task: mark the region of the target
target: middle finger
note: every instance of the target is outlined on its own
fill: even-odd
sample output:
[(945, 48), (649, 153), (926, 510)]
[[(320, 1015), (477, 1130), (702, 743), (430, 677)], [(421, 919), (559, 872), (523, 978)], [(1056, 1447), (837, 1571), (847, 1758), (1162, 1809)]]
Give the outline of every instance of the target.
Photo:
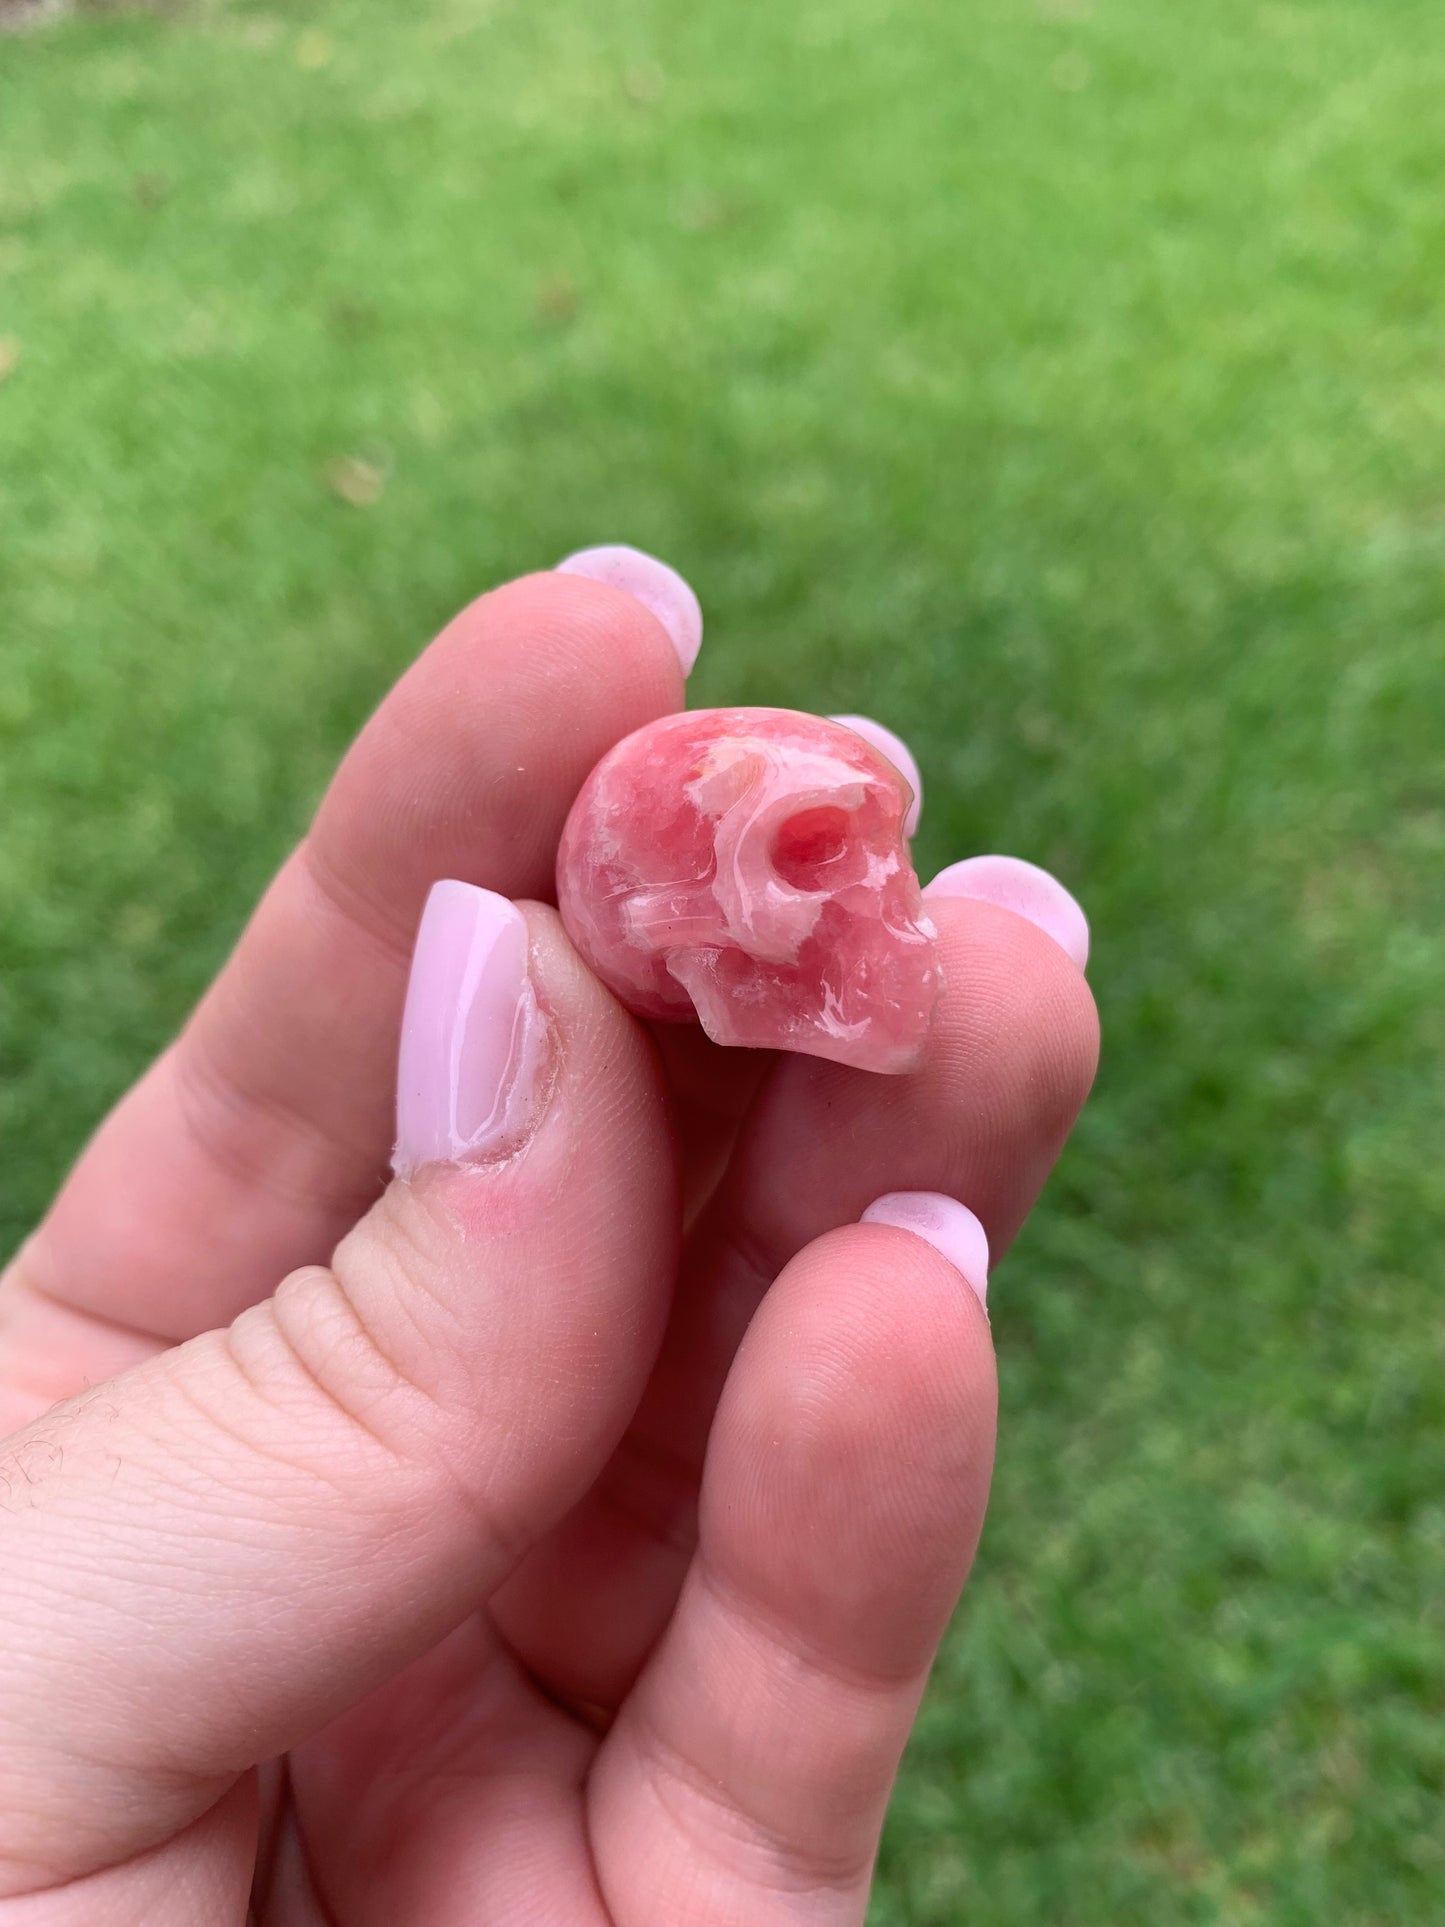
[(945, 983), (924, 1068), (909, 1077), (883, 1077), (805, 1056), (778, 1059), (743, 1124), (724, 1178), (692, 1231), (666, 1340), (636, 1419), (599, 1483), (563, 1525), (536, 1550), (494, 1601), (499, 1628), (532, 1671), (563, 1696), (606, 1711), (619, 1702), (667, 1621), (692, 1549), (697, 1489), (713, 1413), (734, 1353), (763, 1294), (792, 1255), (826, 1231), (857, 1220), (873, 1199), (892, 1191), (940, 1191), (965, 1201), (983, 1222), (994, 1254), (1001, 1256), (1030, 1209), (1090, 1088), (1097, 1055), (1097, 1018), (1083, 974), (1056, 941), (1031, 921), (989, 902), (933, 898), (928, 906), (939, 927)]

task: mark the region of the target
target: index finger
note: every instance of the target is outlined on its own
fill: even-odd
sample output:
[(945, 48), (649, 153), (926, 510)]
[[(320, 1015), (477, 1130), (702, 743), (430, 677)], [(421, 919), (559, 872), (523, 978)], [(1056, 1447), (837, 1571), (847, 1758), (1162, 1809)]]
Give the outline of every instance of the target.
[(539, 573), (490, 592), (461, 612), (392, 690), (346, 756), (307, 836), (269, 888), (229, 961), (179, 1037), (103, 1123), (0, 1292), (0, 1433), (87, 1381), (106, 1376), (157, 1346), (227, 1322), (295, 1266), (324, 1259), (383, 1186), (391, 1142), (396, 1041), (412, 938), (428, 886), (444, 875), (515, 897), (551, 898), (556, 845), (573, 795), (597, 759), (621, 736), (682, 704), (684, 651), (641, 597), (635, 565), (628, 591), (581, 573)]

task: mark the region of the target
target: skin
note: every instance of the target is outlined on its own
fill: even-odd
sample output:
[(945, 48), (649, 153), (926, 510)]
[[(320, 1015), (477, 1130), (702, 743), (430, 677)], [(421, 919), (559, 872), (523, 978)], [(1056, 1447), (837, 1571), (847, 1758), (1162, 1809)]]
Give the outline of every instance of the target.
[[(944, 1190), (974, 1208), (998, 1256), (1023, 1222), (1090, 1086), (1098, 1039), (1083, 975), (1040, 928), (989, 903), (935, 901), (948, 986), (924, 1070), (891, 1080), (810, 1059), (718, 1052), (695, 1032), (648, 1034), (584, 971), (547, 905), (558, 833), (578, 785), (611, 742), (683, 702), (678, 657), (655, 615), (608, 583), (549, 573), (501, 588), (466, 609), (405, 676), (350, 750), (316, 819), (181, 1036), (104, 1123), (0, 1287), (0, 1616), (0, 1927), (111, 1923), (301, 1927), (854, 1923), (863, 1918), (883, 1813), (936, 1646), (966, 1578), (987, 1502), (996, 1415), (991, 1333), (978, 1298), (944, 1256), (905, 1230), (855, 1221), (885, 1191)], [(428, 884), (444, 875), (529, 900), (534, 975), (557, 1041), (557, 1080), (525, 1152), (477, 1171), (438, 1166), (387, 1189), (396, 1041), (411, 941)]]

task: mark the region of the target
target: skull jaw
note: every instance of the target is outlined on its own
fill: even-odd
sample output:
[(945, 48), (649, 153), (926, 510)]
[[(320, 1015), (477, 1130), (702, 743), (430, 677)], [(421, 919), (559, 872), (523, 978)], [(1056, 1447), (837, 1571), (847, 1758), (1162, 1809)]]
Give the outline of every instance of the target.
[(942, 984), (931, 928), (925, 926), (903, 938), (892, 932), (893, 953), (886, 959), (887, 994), (874, 989), (866, 1001), (803, 968), (761, 962), (732, 949), (702, 948), (676, 952), (668, 959), (668, 973), (686, 992), (703, 1030), (715, 1042), (724, 1046), (777, 1049), (809, 1055), (882, 1074), (907, 1075), (921, 1067), (933, 1011)]

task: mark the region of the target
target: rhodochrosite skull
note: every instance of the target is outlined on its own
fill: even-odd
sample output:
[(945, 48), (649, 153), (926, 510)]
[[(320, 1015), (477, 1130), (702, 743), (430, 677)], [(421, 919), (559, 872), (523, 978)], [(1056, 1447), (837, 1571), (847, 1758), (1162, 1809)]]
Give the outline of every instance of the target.
[(722, 1044), (784, 1048), (878, 1071), (903, 1072), (917, 1067), (940, 984), (933, 926), (927, 921), (902, 830), (912, 792), (892, 763), (848, 727), (804, 713), (760, 708), (684, 712), (642, 728), (613, 748), (587, 779), (570, 813), (558, 856), (558, 899), (565, 926), (584, 959), (630, 1009), (649, 1018), (699, 1020), (710, 1037)]

